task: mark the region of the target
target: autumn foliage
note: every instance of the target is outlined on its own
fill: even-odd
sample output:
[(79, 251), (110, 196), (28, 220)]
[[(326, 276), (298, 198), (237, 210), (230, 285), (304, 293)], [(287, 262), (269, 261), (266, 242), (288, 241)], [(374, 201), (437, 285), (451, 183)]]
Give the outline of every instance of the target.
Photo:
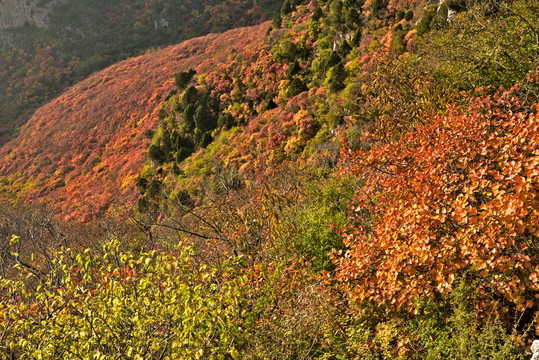
[(259, 24), (270, 18), (269, 14), (279, 6), (281, 1), (265, 0), (256, 1), (198, 0), (92, 1), (76, 0), (67, 2), (35, 1), (27, 6), (37, 13), (44, 11), (43, 7), (52, 9), (43, 26), (36, 26), (31, 20), (24, 26), (8, 29), (0, 29), (0, 124), (0, 143), (3, 144), (17, 135), (17, 127), (22, 126), (36, 109), (61, 94), (65, 90), (93, 73), (130, 57), (142, 54), (149, 48), (161, 47), (210, 33), (223, 32), (234, 28)]
[[(448, 67), (438, 45), (447, 28), (460, 42), (475, 45), (477, 59), (493, 58), (489, 37), (467, 32), (469, 22), (481, 27), (483, 19), (497, 19), (489, 25), (507, 43), (502, 30), (509, 26), (529, 40), (515, 45), (523, 55), (534, 51), (535, 8), (518, 0), (503, 4), (504, 9), (459, 8), (462, 13), (449, 18), (449, 11), (464, 5), (454, 2), (437, 8), (422, 1), (287, 0), (270, 24), (206, 36), (125, 61), (88, 78), (37, 111), (18, 137), (0, 149), (0, 198), (19, 203), (49, 199), (62, 217), (83, 221), (98, 213), (97, 222), (68, 227), (51, 215), (26, 215), (23, 207), (0, 214), (0, 348), (15, 358), (37, 354), (57, 358), (79, 356), (208, 359), (392, 359), (520, 360), (538, 329), (539, 311), (539, 180), (539, 71), (530, 72), (534, 59), (512, 63), (516, 71), (493, 74), (476, 71), (457, 72), (455, 68), (476, 69), (476, 62), (460, 56)], [(115, 199), (123, 208), (110, 206)]]
[[(531, 308), (536, 312), (539, 286), (539, 259), (537, 252), (539, 237), (539, 106), (529, 89), (539, 84), (538, 72), (532, 72), (527, 80), (507, 90), (478, 89), (463, 107), (450, 106), (445, 114), (431, 115), (398, 140), (376, 145), (369, 151), (343, 148), (342, 172), (361, 177), (365, 183), (351, 204), (354, 224), (342, 231), (348, 249), (341, 257), (337, 256), (338, 278), (351, 284), (351, 295), (360, 302), (373, 301), (411, 309), (414, 300), (425, 296), (432, 297), (450, 292), (459, 278), (465, 278), (483, 294), (482, 310), (487, 310), (497, 301), (520, 310)], [(498, 294), (488, 300), (491, 293)]]
[(41, 279), (37, 288), (19, 281), (0, 279), (0, 333), (0, 357), (5, 358), (45, 358), (66, 359), (87, 357), (110, 358), (120, 354), (135, 358), (198, 359), (202, 358), (233, 359), (239, 358), (238, 349), (248, 337), (244, 330), (248, 314), (242, 292), (248, 280), (235, 270), (238, 259), (222, 263), (222, 271), (193, 264), (193, 248), (183, 247), (169, 254), (144, 253), (136, 254), (120, 251), (117, 240), (103, 246), (103, 255), (79, 254), (67, 249), (60, 252), (54, 262), (55, 267), (54, 276)]
[(256, 27), (232, 30), (223, 34), (215, 34), (195, 39), (120, 63), (93, 75), (68, 90), (63, 94), (38, 110), (24, 127), (21, 135), (0, 149), (0, 178), (4, 198), (11, 194), (13, 199), (42, 200), (46, 197), (55, 199), (55, 208), (61, 210), (69, 218), (85, 218), (107, 210), (115, 197), (134, 204), (135, 180), (146, 157), (144, 151), (150, 146), (144, 132), (156, 128), (159, 106), (174, 87), (173, 74), (179, 71), (194, 68), (204, 71), (225, 60), (230, 49), (242, 49), (258, 41), (266, 31), (268, 23)]

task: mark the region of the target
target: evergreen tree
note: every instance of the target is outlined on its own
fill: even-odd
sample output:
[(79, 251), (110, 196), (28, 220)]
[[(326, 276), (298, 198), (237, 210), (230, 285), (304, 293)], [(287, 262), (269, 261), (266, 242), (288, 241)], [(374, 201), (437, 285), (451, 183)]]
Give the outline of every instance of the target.
[(284, 15), (291, 13), (293, 9), (290, 0), (286, 0), (281, 8), (281, 14)]
[(204, 133), (202, 136), (200, 143), (200, 147), (202, 148), (206, 148), (213, 140), (213, 139), (210, 133)]
[(165, 128), (162, 132), (161, 138), (160, 140), (161, 144), (160, 144), (162, 149), (165, 154), (168, 154), (172, 149), (171, 135), (169, 131)]
[(308, 90), (308, 88), (305, 84), (300, 78), (296, 77), (294, 77), (290, 84), (287, 92), (287, 96), (290, 98)]
[(195, 116), (196, 106), (191, 103), (186, 106), (184, 112), (183, 111), (184, 126), (185, 124), (184, 131), (188, 133), (189, 133), (193, 131), (195, 127), (194, 114)]
[(339, 53), (343, 58), (348, 55), (352, 48), (348, 42), (349, 41), (344, 40), (342, 43), (340, 48), (339, 49)]
[(158, 145), (152, 144), (149, 149), (148, 151), (150, 159), (154, 161), (159, 165), (163, 164), (165, 162), (166, 156), (166, 155)]
[(179, 163), (180, 163), (187, 158), (192, 154), (192, 149), (184, 147), (181, 147), (176, 153), (176, 162)]
[(183, 89), (189, 84), (196, 72), (195, 70), (191, 69), (191, 70), (178, 73), (177, 72), (174, 76), (175, 80), (175, 83), (178, 88), (179, 89)]
[(281, 13), (277, 11), (274, 15), (272, 26), (276, 29), (280, 29), (282, 25), (282, 20)]
[(199, 96), (198, 91), (195, 87), (191, 86), (185, 91), (183, 96), (182, 99), (184, 106), (188, 106), (188, 104), (196, 104)]
[(273, 99), (270, 99), (269, 101), (264, 108), (264, 111), (266, 111), (274, 109), (278, 107), (278, 106)]
[(355, 33), (353, 38), (352, 39), (352, 46), (356, 47), (360, 45), (362, 37), (362, 29), (360, 28), (358, 29), (357, 29)]
[(335, 0), (329, 5), (330, 9), (329, 17), (328, 15), (327, 19), (329, 22), (330, 28), (338, 32), (342, 32), (344, 28), (345, 22), (343, 15), (343, 4), (341, 0)]
[(228, 113), (224, 113), (219, 116), (217, 124), (218, 128), (223, 128), (221, 129), (227, 130), (234, 126), (235, 125), (235, 121), (234, 117), (230, 114)]
[(339, 91), (345, 88), (346, 72), (343, 64), (340, 63), (330, 69), (327, 79), (327, 83), (330, 91), (335, 92)]
[(212, 115), (206, 105), (200, 105), (196, 110), (194, 117), (195, 126), (203, 133), (210, 131), (214, 129), (216, 125)]
[(289, 67), (286, 74), (288, 79), (292, 79), (294, 75), (298, 74), (300, 72), (301, 68), (298, 61), (299, 60), (295, 60)]
[(314, 21), (317, 21), (321, 19), (323, 15), (323, 13), (322, 9), (318, 6), (313, 13), (312, 18), (310, 18)]
[(336, 51), (331, 51), (330, 54), (329, 58), (327, 60), (327, 68), (333, 67), (334, 66), (341, 62), (342, 59)]
[(152, 181), (151, 181), (146, 193), (148, 198), (152, 199), (153, 198), (160, 194), (162, 187), (162, 182), (154, 178)]

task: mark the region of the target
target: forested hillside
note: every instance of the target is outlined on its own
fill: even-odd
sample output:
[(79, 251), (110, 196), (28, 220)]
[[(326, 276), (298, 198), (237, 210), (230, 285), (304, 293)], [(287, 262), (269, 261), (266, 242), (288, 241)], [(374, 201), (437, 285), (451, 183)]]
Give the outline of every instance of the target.
[(9, 358), (270, 359), (528, 359), (532, 340), (539, 335), (539, 100), (539, 3), (528, 1), (472, 1), (288, 0), (272, 16), (272, 22), (199, 38), (119, 63), (88, 78), (38, 110), (15, 138), (0, 150), (0, 193), (6, 206), (0, 215), (0, 353)]
[(218, 62), (225, 62), (232, 50), (242, 51), (259, 45), (269, 25), (261, 26), (230, 31), (224, 34), (212, 35), (195, 39), (117, 64), (93, 75), (69, 89), (63, 94), (38, 110), (23, 129), (20, 136), (7, 144), (1, 149), (0, 180), (4, 199), (15, 201), (47, 200), (67, 218), (83, 218), (106, 211), (112, 202), (125, 201), (134, 202), (135, 184), (145, 158), (145, 151), (149, 145), (148, 133), (154, 129), (158, 120), (158, 106), (167, 96), (174, 86), (174, 72), (195, 67), (204, 72)]
[(140, 54), (146, 51), (212, 32), (221, 32), (237, 27), (258, 24), (271, 17), (274, 10), (280, 7), (281, 1), (258, 0), (228, 1), (203, 0), (199, 1), (161, 0), (128, 1), (124, 0), (104, 1), (100, 0), (46, 1), (4, 5), (15, 7), (12, 23), (17, 24), (26, 20), (25, 26), (0, 29), (0, 62), (2, 66), (0, 73), (0, 145), (16, 134), (16, 129), (27, 121), (29, 117), (37, 108), (61, 93), (65, 89), (95, 72), (126, 58)]

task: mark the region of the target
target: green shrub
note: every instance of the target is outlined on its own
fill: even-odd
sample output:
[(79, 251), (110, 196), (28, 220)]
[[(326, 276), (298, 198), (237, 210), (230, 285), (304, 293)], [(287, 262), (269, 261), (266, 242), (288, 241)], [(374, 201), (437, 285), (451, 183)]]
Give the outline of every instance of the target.
[(308, 194), (306, 202), (302, 205), (302, 209), (298, 216), (298, 236), (296, 248), (299, 254), (310, 260), (314, 271), (327, 270), (332, 270), (334, 267), (328, 255), (334, 249), (338, 250), (343, 248), (342, 237), (336, 230), (345, 226), (348, 222), (347, 210), (346, 206), (354, 191), (354, 182), (349, 180), (342, 180), (330, 178), (321, 183), (319, 182), (307, 184)]
[(326, 341), (343, 341), (341, 347), (334, 347), (333, 353), (327, 355), (322, 359), (403, 360), (518, 360), (522, 359), (522, 350), (512, 343), (518, 334), (514, 331), (509, 331), (494, 315), (479, 322), (479, 315), (472, 310), (473, 289), (461, 284), (446, 297), (434, 300), (424, 299), (416, 308), (417, 315), (367, 303), (354, 310), (354, 315), (343, 316), (340, 321), (346, 335), (332, 338), (331, 335)]
[(420, 306), (420, 315), (412, 323), (410, 329), (416, 339), (419, 351), (414, 357), (418, 359), (432, 360), (439, 359), (472, 360), (502, 360), (521, 359), (521, 351), (514, 345), (512, 333), (506, 329), (500, 320), (496, 317), (494, 312), (486, 319), (480, 320), (477, 313), (472, 310), (473, 290), (462, 283), (447, 297), (448, 305), (443, 306), (444, 302), (430, 300)]
[[(497, 87), (502, 86), (509, 88), (519, 80), (526, 77), (529, 71), (535, 70), (539, 65), (537, 37), (537, 30), (539, 26), (539, 2), (516, 1), (509, 3), (504, 3), (504, 16), (498, 15), (484, 14), (485, 10), (477, 6), (466, 12), (461, 13), (448, 28), (431, 33), (419, 50), (425, 64), (429, 65), (434, 70), (435, 82), (445, 83), (445, 87), (466, 90), (493, 85)], [(418, 33), (422, 32), (425, 26), (419, 24)], [(432, 8), (430, 14), (426, 18), (434, 15)]]
[[(138, 255), (121, 251), (119, 241), (113, 241), (103, 247), (103, 255), (93, 255), (89, 252), (78, 253), (69, 249), (54, 253), (54, 265), (58, 270), (53, 276), (44, 277), (35, 291), (27, 292), (25, 282), (0, 279), (3, 300), (0, 304), (0, 314), (10, 314), (10, 318), (0, 317), (2, 357), (36, 359), (115, 358), (119, 356), (136, 359), (240, 359), (239, 351), (249, 336), (249, 316), (243, 291), (248, 288), (245, 278), (237, 271), (240, 258), (221, 262), (217, 267), (193, 266), (194, 251), (188, 246), (179, 247), (169, 254), (143, 253)], [(23, 279), (32, 275), (21, 270)]]

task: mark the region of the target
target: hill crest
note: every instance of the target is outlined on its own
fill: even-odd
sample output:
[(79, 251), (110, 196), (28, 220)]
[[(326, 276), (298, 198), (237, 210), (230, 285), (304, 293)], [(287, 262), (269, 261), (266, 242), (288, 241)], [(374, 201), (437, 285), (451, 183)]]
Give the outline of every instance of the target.
[(19, 136), (0, 149), (0, 191), (10, 192), (12, 199), (20, 198), (30, 201), (39, 201), (45, 198), (54, 199), (54, 207), (69, 218), (86, 214), (95, 214), (106, 210), (113, 200), (125, 200), (134, 196), (134, 182), (146, 157), (145, 152), (150, 141), (143, 134), (156, 126), (158, 121), (158, 106), (174, 87), (173, 76), (175, 72), (193, 68), (201, 71), (226, 60), (230, 51), (242, 49), (263, 40), (270, 23), (265, 23), (258, 26), (236, 29), (220, 34), (214, 34), (194, 39), (116, 64), (93, 75), (72, 87), (37, 111), (23, 128)]

